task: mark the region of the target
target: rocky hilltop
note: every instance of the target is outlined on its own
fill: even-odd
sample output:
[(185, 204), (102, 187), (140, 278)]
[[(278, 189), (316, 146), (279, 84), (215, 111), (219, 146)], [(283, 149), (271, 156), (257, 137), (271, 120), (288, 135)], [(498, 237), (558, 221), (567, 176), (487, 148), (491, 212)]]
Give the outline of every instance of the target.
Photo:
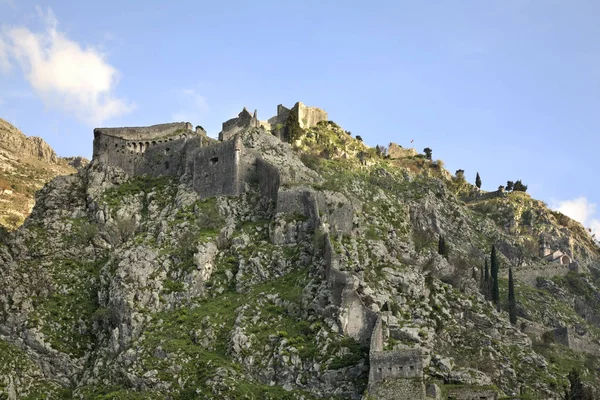
[[(562, 399), (565, 391), (580, 390), (593, 397), (600, 387), (600, 248), (582, 226), (521, 192), (484, 192), (413, 150), (370, 148), (329, 120), (303, 117), (303, 111), (319, 117), (326, 114), (298, 106), (265, 124), (244, 110), (237, 119), (225, 122), (220, 142), (206, 137), (205, 132), (186, 123), (134, 128), (95, 129), (93, 162), (75, 174), (56, 177), (40, 190), (31, 216), (0, 247), (0, 398), (159, 399), (496, 399), (501, 398)], [(486, 264), (493, 246), (497, 250), (499, 302), (490, 301)], [(515, 274), (516, 322), (508, 320), (508, 267)]]
[(52, 148), (42, 139), (38, 137), (28, 137), (15, 127), (6, 121), (0, 118), (0, 226), (9, 229), (13, 229), (20, 225), (30, 213), (35, 203), (34, 194), (45, 184), (56, 176), (75, 173), (78, 165), (83, 166), (89, 161), (80, 157), (73, 157), (73, 160), (59, 158)]

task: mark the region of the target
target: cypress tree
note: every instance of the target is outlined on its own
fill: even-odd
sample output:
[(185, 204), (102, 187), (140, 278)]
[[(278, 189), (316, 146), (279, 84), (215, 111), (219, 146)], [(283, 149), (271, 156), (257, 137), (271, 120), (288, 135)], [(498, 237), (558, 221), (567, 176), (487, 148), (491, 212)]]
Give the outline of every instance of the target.
[(592, 398), (586, 394), (581, 380), (579, 371), (573, 368), (567, 377), (569, 381), (570, 385), (570, 389), (567, 393), (566, 400), (586, 400)]
[(481, 187), (481, 179), (479, 174), (477, 171), (475, 183), (478, 188), (480, 189)]
[(489, 300), (491, 299), (490, 284), (490, 277), (488, 261), (487, 257), (486, 256), (484, 270), (482, 274), (482, 280), (481, 289), (486, 299)]
[(491, 294), (492, 300), (498, 307), (499, 303), (499, 294), (498, 277), (498, 273), (499, 265), (495, 245), (493, 244), (491, 254), (491, 283), (492, 289)]
[(488, 283), (489, 281), (489, 271), (488, 260), (486, 257), (485, 261), (484, 278), (485, 283)]
[(512, 268), (509, 268), (508, 296), (509, 317), (511, 324), (516, 325), (517, 321), (517, 317), (516, 302), (514, 287)]

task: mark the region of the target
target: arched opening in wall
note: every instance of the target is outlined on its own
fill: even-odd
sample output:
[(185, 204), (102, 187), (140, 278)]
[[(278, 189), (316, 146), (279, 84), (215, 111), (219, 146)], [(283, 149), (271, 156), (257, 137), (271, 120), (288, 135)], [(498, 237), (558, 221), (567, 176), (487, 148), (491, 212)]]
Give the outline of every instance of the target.
[(210, 164), (211, 166), (217, 164), (218, 162), (218, 157), (212, 157), (210, 160)]
[(144, 150), (144, 145), (141, 141), (139, 144), (139, 151), (141, 154)]
[(152, 146), (155, 146), (156, 145), (156, 141), (152, 141)]
[(119, 147), (118, 146), (118, 143), (115, 143), (115, 148)]
[(137, 144), (134, 142), (132, 145), (133, 151), (136, 152), (137, 152)]
[(168, 170), (169, 168), (169, 162), (167, 161), (165, 161), (165, 169)]
[(165, 154), (168, 154), (170, 152), (170, 148), (165, 148)]
[(567, 265), (570, 264), (571, 261), (569, 256), (567, 255), (563, 255), (560, 259), (560, 263), (563, 265)]

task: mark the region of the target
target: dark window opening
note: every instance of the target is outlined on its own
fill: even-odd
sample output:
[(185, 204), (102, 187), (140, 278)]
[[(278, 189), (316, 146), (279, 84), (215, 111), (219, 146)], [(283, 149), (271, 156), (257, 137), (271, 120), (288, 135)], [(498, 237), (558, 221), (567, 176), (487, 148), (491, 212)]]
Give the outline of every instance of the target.
[(169, 153), (170, 149), (171, 148), (166, 148), (165, 150), (165, 154)]
[(167, 161), (165, 161), (165, 169), (169, 169), (169, 162)]
[(218, 161), (218, 157), (214, 157), (210, 159), (210, 164), (213, 165), (217, 163)]
[(411, 369), (409, 370), (413, 370), (416, 368), (413, 366), (408, 367)]

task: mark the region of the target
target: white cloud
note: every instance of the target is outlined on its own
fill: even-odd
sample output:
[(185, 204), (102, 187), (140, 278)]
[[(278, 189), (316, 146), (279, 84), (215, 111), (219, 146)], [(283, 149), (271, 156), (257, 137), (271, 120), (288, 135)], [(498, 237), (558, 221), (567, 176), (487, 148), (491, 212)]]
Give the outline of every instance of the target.
[(551, 207), (573, 219), (583, 224), (586, 228), (590, 228), (597, 238), (600, 238), (600, 215), (597, 215), (597, 206), (595, 203), (591, 203), (586, 197), (580, 197), (570, 200), (561, 201)]
[(209, 107), (205, 98), (194, 89), (188, 89), (179, 90), (176, 94), (179, 100), (181, 106), (180, 109), (172, 114), (172, 120), (179, 122), (179, 121), (190, 122), (193, 124), (201, 124), (201, 121), (208, 111)]
[[(46, 14), (41, 13), (47, 27), (45, 32), (35, 33), (25, 27), (5, 28), (1, 34), (0, 39), (4, 38), (4, 53), (9, 56), (4, 58), (4, 65), (11, 59), (19, 66), (28, 82), (48, 107), (58, 108), (73, 114), (81, 120), (91, 125), (97, 125), (108, 119), (128, 113), (135, 107), (113, 95), (119, 76), (118, 72), (114, 67), (107, 63), (103, 54), (93, 47), (84, 48), (78, 43), (57, 30), (58, 22), (50, 9)], [(1, 46), (0, 48), (0, 67), (3, 62)]]

